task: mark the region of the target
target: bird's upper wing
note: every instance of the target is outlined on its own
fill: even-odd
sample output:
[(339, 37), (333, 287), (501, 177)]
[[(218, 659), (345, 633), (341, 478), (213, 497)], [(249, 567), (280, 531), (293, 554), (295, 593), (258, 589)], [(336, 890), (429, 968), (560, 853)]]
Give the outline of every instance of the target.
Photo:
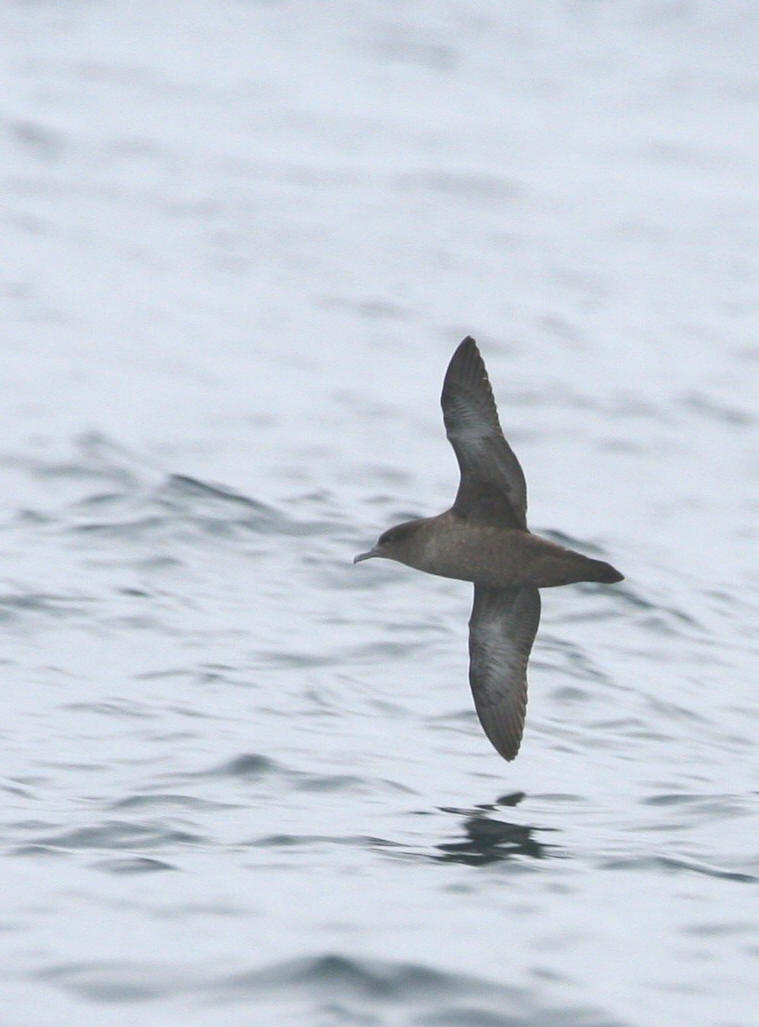
[(447, 436), (456, 454), (461, 474), (459, 489), (452, 510), (458, 515), (470, 520), (526, 530), (526, 484), (520, 464), (503, 435), (485, 365), (474, 340), (467, 336), (453, 354), (444, 379), (441, 401)]
[(539, 591), (531, 587), (492, 589), (475, 585), (473, 607), (469, 625), (470, 683), (478, 716), (486, 735), (499, 753), (508, 761), (513, 760), (519, 749), (523, 731), (527, 699), (526, 667), (539, 622), (541, 605)]

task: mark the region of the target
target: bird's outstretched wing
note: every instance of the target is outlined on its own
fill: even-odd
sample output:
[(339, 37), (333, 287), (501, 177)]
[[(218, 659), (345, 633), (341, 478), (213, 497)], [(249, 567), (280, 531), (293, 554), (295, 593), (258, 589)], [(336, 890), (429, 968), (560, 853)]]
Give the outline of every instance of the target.
[(527, 699), (526, 668), (540, 618), (541, 603), (538, 589), (529, 587), (498, 589), (485, 588), (475, 585), (474, 602), (469, 625), (470, 683), (478, 716), (486, 735), (499, 753), (509, 762), (518, 754), (523, 731)]
[(456, 454), (461, 474), (459, 489), (452, 510), (457, 516), (477, 522), (526, 529), (526, 484), (520, 464), (503, 435), (486, 369), (474, 339), (466, 337), (453, 354), (444, 379), (441, 401), (447, 436)]

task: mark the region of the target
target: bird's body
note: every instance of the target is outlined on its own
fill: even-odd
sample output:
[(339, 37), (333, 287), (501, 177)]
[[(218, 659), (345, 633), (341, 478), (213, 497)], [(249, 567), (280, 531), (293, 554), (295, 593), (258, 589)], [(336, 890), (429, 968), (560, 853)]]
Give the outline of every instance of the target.
[(518, 586), (546, 588), (584, 581), (613, 582), (620, 580), (617, 572), (607, 563), (587, 557), (526, 530), (467, 520), (449, 510), (437, 516), (406, 522), (392, 530), (400, 533), (394, 544), (393, 559), (416, 569), (440, 576), (467, 581), (491, 588), (508, 588)]
[(526, 522), (526, 485), (519, 462), (503, 436), (485, 367), (474, 340), (467, 336), (455, 351), (446, 373), (441, 400), (448, 439), (454, 448), (462, 475), (453, 507), (436, 516), (404, 522), (386, 531), (373, 549), (356, 557), (354, 562), (373, 557), (392, 559), (425, 572), (474, 583), (474, 601), (470, 625), (470, 682), (479, 719), (492, 744), (506, 760), (514, 759), (520, 747), (526, 707), (526, 667), (540, 617), (539, 589), (584, 581), (615, 583), (623, 576), (609, 564), (562, 547), (529, 531)]

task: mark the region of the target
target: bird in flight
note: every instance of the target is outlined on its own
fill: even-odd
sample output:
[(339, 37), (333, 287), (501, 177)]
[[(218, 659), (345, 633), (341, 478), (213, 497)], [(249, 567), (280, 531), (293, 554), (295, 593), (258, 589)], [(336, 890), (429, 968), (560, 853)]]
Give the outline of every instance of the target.
[(446, 433), (456, 455), (460, 471), (459, 487), (452, 508), (438, 515), (404, 522), (385, 531), (372, 549), (353, 558), (355, 563), (375, 557), (394, 560), (428, 573), (473, 582), (474, 600), (469, 626), (469, 679), (479, 720), (489, 740), (504, 759), (513, 760), (519, 751), (524, 727), (527, 698), (526, 668), (540, 618), (540, 589), (584, 581), (610, 584), (623, 580), (623, 575), (608, 563), (582, 555), (528, 531), (526, 519), (526, 484), (521, 465), (504, 437), (484, 362), (473, 338), (467, 336), (454, 351), (444, 379), (441, 402)]

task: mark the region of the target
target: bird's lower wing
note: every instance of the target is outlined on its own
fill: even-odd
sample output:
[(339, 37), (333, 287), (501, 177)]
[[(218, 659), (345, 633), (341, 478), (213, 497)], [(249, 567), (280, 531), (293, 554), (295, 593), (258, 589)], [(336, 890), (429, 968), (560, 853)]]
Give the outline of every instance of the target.
[(526, 668), (539, 622), (541, 605), (539, 591), (530, 587), (494, 589), (475, 585), (473, 607), (469, 625), (470, 679), (476, 710), (484, 731), (495, 748), (507, 760), (513, 760), (519, 749), (523, 732), (527, 699)]

